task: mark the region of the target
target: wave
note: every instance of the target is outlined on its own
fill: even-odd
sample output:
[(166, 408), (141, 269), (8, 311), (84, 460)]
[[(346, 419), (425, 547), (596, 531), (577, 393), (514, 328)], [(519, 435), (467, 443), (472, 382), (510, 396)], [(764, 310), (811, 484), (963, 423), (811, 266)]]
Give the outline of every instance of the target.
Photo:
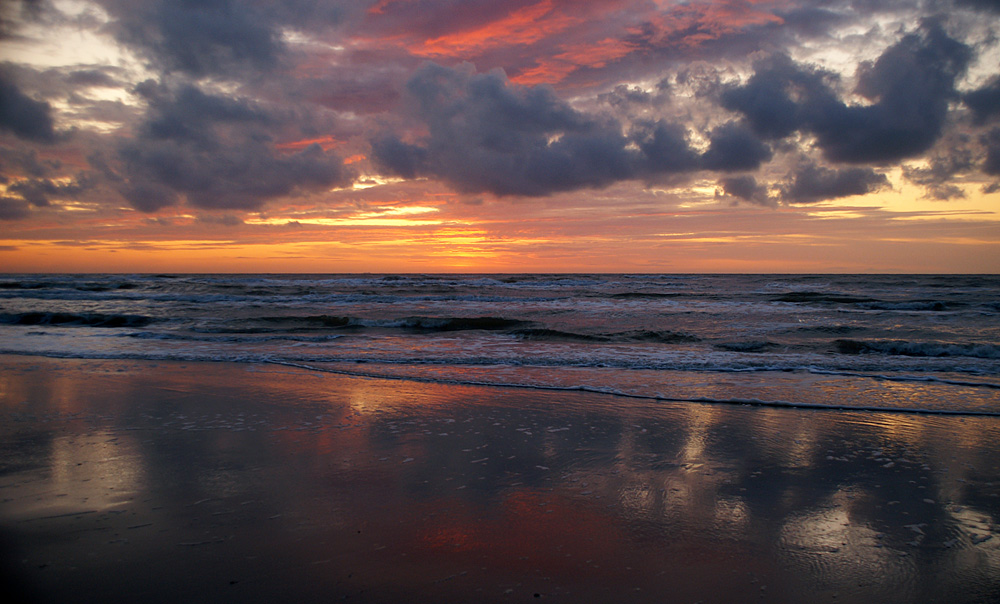
[(254, 344), (289, 341), (288, 342), (323, 343), (344, 337), (340, 334), (310, 335), (295, 335), (291, 334), (277, 335), (236, 334), (230, 335), (208, 335), (139, 331), (120, 334), (117, 334), (122, 337), (146, 340), (215, 343)]
[(992, 344), (960, 344), (936, 342), (913, 342), (902, 340), (861, 340), (839, 339), (834, 341), (837, 351), (843, 354), (876, 354), (895, 355), (915, 357), (967, 357), (987, 359), (1000, 359), (1000, 346)]
[(237, 320), (230, 324), (217, 327), (200, 327), (193, 330), (202, 333), (252, 333), (295, 332), (325, 330), (399, 329), (406, 331), (435, 333), (472, 330), (487, 331), (507, 331), (532, 328), (536, 326), (536, 322), (490, 316), (470, 317), (436, 317), (414, 316), (390, 319), (368, 319), (356, 317), (325, 315), (315, 315), (293, 316), (268, 316)]
[(779, 345), (768, 341), (741, 341), (737, 342), (720, 343), (715, 345), (716, 349), (733, 352), (754, 353), (767, 352), (781, 347)]
[(835, 293), (808, 291), (793, 291), (774, 296), (770, 299), (777, 302), (783, 302), (804, 304), (817, 303), (851, 304), (872, 303), (881, 303), (881, 301), (870, 297), (854, 296)]
[(1000, 417), (1000, 411), (928, 408), (922, 407), (891, 407), (860, 405), (856, 406), (831, 403), (816, 403), (799, 401), (769, 400), (755, 398), (677, 397), (663, 395), (626, 392), (611, 388), (582, 385), (531, 384), (519, 382), (490, 381), (410, 375), (386, 374), (376, 372), (312, 366), (308, 364), (270, 359), (267, 363), (324, 373), (373, 378), (439, 384), (567, 392), (584, 392), (632, 399), (663, 402), (693, 403), (836, 411), (934, 415), (971, 416)]
[(608, 297), (615, 299), (661, 299), (682, 297), (686, 296), (691, 298), (692, 294), (688, 293), (647, 292), (621, 292), (612, 294)]
[(596, 342), (607, 342), (612, 341), (610, 337), (598, 334), (586, 334), (543, 328), (516, 329), (511, 333), (520, 338), (530, 340), (571, 341)]
[(24, 313), (0, 313), (0, 324), (36, 326), (80, 327), (127, 328), (142, 327), (154, 322), (153, 318), (147, 316), (135, 315), (91, 313), (37, 312), (26, 312)]
[(964, 304), (934, 300), (912, 300), (914, 301), (878, 302), (863, 303), (856, 305), (860, 308), (867, 310), (886, 310), (909, 311), (930, 311), (937, 312), (949, 310), (965, 306)]

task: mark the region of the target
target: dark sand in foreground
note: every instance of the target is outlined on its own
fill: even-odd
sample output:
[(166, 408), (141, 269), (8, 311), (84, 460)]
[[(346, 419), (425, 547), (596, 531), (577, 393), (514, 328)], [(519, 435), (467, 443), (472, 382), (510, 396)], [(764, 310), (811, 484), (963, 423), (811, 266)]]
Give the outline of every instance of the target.
[(603, 395), (441, 385), (347, 377), (262, 365), (60, 360), (2, 356), (0, 366), (0, 561), (6, 591), (37, 602), (527, 602), (991, 602), (1000, 600), (1000, 420), (637, 401)]

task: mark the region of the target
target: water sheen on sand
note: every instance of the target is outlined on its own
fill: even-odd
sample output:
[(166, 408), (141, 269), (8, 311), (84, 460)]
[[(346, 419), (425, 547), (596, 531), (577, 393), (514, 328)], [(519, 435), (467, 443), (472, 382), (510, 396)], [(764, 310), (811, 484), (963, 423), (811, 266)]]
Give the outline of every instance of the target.
[(404, 602), (885, 602), (991, 602), (1000, 599), (1000, 463), (998, 418), (785, 408), (631, 398), (592, 392), (453, 385), (432, 376), (425, 381), (355, 377), (272, 364), (50, 359), (20, 355), (0, 358), (0, 547), (0, 571), (9, 592), (38, 602), (329, 601)]

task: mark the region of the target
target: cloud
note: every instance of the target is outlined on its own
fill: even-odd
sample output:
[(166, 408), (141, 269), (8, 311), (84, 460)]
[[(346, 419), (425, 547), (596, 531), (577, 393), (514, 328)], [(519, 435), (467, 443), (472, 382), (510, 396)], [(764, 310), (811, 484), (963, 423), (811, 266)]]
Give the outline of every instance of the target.
[(723, 107), (742, 113), (755, 133), (768, 138), (784, 138), (799, 130), (814, 135), (817, 145), (827, 159), (836, 162), (885, 164), (916, 156), (928, 150), (941, 136), (950, 101), (956, 98), (955, 82), (964, 72), (972, 56), (969, 46), (949, 37), (938, 23), (929, 21), (888, 49), (873, 63), (864, 63), (859, 67), (857, 92), (869, 100), (871, 104), (847, 104), (840, 100), (831, 85), (837, 81), (832, 75), (811, 67), (798, 65), (786, 56), (780, 54), (755, 64), (755, 72), (745, 85), (728, 88), (720, 96)]
[(963, 100), (968, 107), (972, 109), (975, 121), (979, 124), (983, 124), (992, 119), (1000, 116), (1000, 77), (994, 77), (989, 84), (964, 95)]
[(224, 124), (242, 126), (267, 125), (273, 121), (270, 115), (246, 99), (209, 95), (192, 85), (183, 85), (175, 92), (153, 81), (144, 81), (135, 91), (149, 102), (149, 117), (142, 126), (142, 137), (152, 140), (169, 140), (186, 141), (208, 149), (218, 143), (215, 128)]
[(13, 175), (40, 178), (48, 176), (59, 170), (63, 163), (56, 159), (39, 159), (36, 149), (6, 148), (0, 147), (0, 168), (9, 176)]
[(384, 168), (406, 177), (435, 176), (444, 179), (460, 190), (471, 192), (492, 192), (498, 195), (545, 195), (558, 191), (603, 186), (635, 175), (638, 154), (626, 148), (628, 142), (617, 123), (603, 123), (575, 110), (557, 97), (549, 87), (519, 87), (511, 85), (500, 70), (477, 75), (469, 64), (453, 69), (428, 62), (408, 81), (407, 90), (417, 104), (419, 117), (429, 130), (429, 137), (417, 144), (405, 142), (395, 135), (382, 136), (373, 145), (374, 160)]
[(643, 155), (640, 173), (647, 175), (684, 173), (696, 170), (700, 161), (696, 153), (688, 144), (686, 129), (680, 124), (659, 120), (655, 122), (641, 122), (634, 127), (630, 135), (637, 143)]
[(245, 99), (208, 94), (188, 84), (175, 90), (147, 81), (138, 90), (149, 102), (149, 112), (136, 137), (122, 142), (117, 153), (123, 170), (117, 176), (121, 193), (137, 209), (150, 212), (179, 202), (182, 197), (196, 207), (230, 209), (257, 209), (268, 200), (301, 192), (346, 184), (352, 177), (340, 157), (314, 144), (294, 154), (276, 151), (268, 129), (279, 126), (283, 119)]
[(811, 203), (856, 195), (864, 195), (890, 186), (887, 177), (869, 168), (855, 167), (840, 169), (833, 169), (811, 164), (807, 164), (789, 175), (789, 183), (781, 187), (781, 199), (788, 203)]
[(951, 181), (958, 175), (970, 172), (977, 166), (972, 151), (967, 144), (969, 136), (958, 135), (953, 143), (942, 148), (929, 159), (927, 167), (921, 167), (903, 166), (903, 173), (904, 177), (915, 184), (925, 187), (929, 198), (940, 200), (946, 200), (965, 197), (965, 192)]
[(121, 40), (145, 52), (146, 56), (160, 69), (175, 70), (197, 76), (212, 75), (224, 75), (238, 68), (268, 70), (276, 65), (282, 46), (278, 31), (269, 24), (265, 15), (251, 3), (234, 0), (203, 0), (197, 1), (155, 0), (137, 3), (120, 0), (105, 3), (110, 13), (118, 17), (119, 36)]
[(968, 7), (977, 10), (988, 12), (1000, 13), (1000, 1), (996, 0), (956, 0), (957, 6)]
[(340, 24), (348, 14), (357, 13), (366, 2), (362, 0), (349, 0), (337, 2), (319, 2), (315, 0), (179, 0), (98, 0), (114, 19), (108, 27), (115, 32), (119, 40), (137, 50), (157, 69), (166, 72), (178, 72), (197, 77), (241, 78), (271, 72), (282, 63), (288, 50), (283, 34), (288, 30), (322, 32)]
[(724, 108), (741, 113), (755, 133), (762, 137), (770, 139), (780, 139), (788, 136), (805, 125), (805, 104), (819, 104), (836, 106), (837, 102), (825, 81), (833, 75), (810, 67), (797, 65), (789, 56), (780, 53), (756, 61), (753, 66), (754, 72), (745, 85), (728, 87), (720, 94), (720, 103)]
[(23, 199), (6, 196), (0, 196), (0, 220), (18, 220), (26, 218), (31, 215), (31, 211), (28, 202)]
[(769, 146), (761, 141), (748, 129), (741, 125), (734, 122), (730, 122), (717, 128), (710, 133), (710, 146), (701, 158), (702, 164), (706, 169), (728, 172), (735, 171), (753, 170), (758, 168), (761, 164), (770, 160), (772, 156), (772, 152)]
[(986, 147), (986, 157), (983, 166), (983, 171), (988, 174), (993, 175), (1000, 175), (1000, 128), (993, 128), (981, 137), (982, 144)]
[(776, 201), (769, 193), (768, 186), (758, 183), (755, 177), (750, 175), (737, 175), (739, 176), (725, 177), (720, 179), (719, 183), (722, 187), (723, 193), (743, 201), (758, 205), (767, 206), (776, 206)]
[(38, 207), (48, 206), (52, 198), (65, 199), (76, 199), (82, 193), (92, 187), (93, 181), (85, 174), (69, 182), (58, 182), (53, 180), (41, 178), (24, 179), (8, 185), (7, 190), (20, 196), (31, 205)]
[(24, 140), (45, 143), (54, 143), (57, 139), (50, 106), (47, 102), (35, 100), (24, 94), (5, 72), (7, 70), (0, 70), (0, 130), (7, 131)]
[[(687, 130), (679, 124), (662, 119), (637, 121), (628, 127), (611, 117), (581, 112), (555, 96), (553, 89), (543, 86), (518, 86), (509, 82), (501, 70), (477, 74), (469, 64), (453, 69), (429, 62), (415, 73), (406, 87), (415, 104), (417, 117), (429, 133), (425, 137), (409, 141), (396, 134), (385, 134), (372, 140), (372, 155), (378, 167), (405, 178), (432, 177), (443, 179), (462, 192), (489, 192), (499, 195), (543, 196), (562, 191), (603, 187), (619, 181), (634, 179), (656, 180), (668, 176), (705, 170), (735, 171), (756, 169), (773, 156), (770, 147), (745, 126), (731, 121), (709, 132), (709, 147), (701, 156), (689, 144)], [(633, 92), (618, 90), (615, 99), (630, 93), (634, 102), (645, 102), (645, 98)]]
[(15, 36), (18, 26), (27, 21), (36, 21), (42, 18), (46, 8), (43, 0), (6, 0), (0, 7), (0, 40)]

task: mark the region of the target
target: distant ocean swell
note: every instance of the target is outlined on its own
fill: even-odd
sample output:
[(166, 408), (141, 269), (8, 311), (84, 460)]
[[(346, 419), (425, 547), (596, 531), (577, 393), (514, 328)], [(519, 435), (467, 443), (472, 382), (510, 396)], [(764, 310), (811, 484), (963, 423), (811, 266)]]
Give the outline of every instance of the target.
[[(665, 344), (688, 344), (701, 342), (702, 338), (688, 333), (666, 330), (633, 330), (618, 332), (581, 333), (550, 328), (539, 322), (491, 316), (469, 317), (404, 317), (392, 319), (367, 319), (356, 317), (313, 315), (309, 316), (269, 316), (242, 318), (211, 326), (197, 325), (189, 328), (192, 333), (174, 332), (129, 332), (121, 334), (128, 337), (158, 339), (181, 339), (210, 341), (193, 334), (296, 334), (304, 332), (337, 331), (336, 338), (346, 333), (360, 333), (367, 329), (396, 330), (412, 334), (432, 334), (466, 331), (492, 332), (529, 340), (572, 341), (584, 343), (641, 342)], [(1000, 359), (1000, 344), (985, 343), (969, 344), (934, 341), (927, 342), (898, 340), (859, 340), (838, 338), (827, 342), (826, 349), (845, 355), (877, 355), (919, 357), (965, 357), (987, 359)], [(27, 326), (119, 328), (133, 329), (168, 320), (141, 315), (126, 315), (93, 313), (42, 312), (0, 313), (0, 324)], [(764, 340), (747, 340), (716, 343), (712, 345), (717, 350), (748, 353), (761, 353), (781, 350), (787, 345)], [(852, 330), (841, 326), (818, 326), (805, 329), (821, 333), (826, 332), (838, 333)], [(238, 342), (240, 338), (230, 337), (218, 341)]]

